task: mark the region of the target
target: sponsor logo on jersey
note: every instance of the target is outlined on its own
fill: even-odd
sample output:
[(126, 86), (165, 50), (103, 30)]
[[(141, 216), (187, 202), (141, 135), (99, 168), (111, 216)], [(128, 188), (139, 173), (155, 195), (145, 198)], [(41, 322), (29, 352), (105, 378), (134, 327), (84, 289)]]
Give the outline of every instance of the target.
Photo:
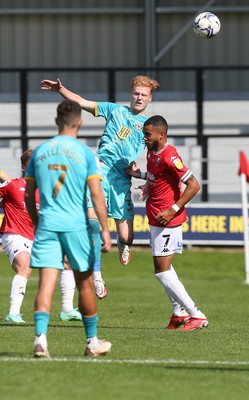
[(155, 176), (148, 171), (147, 172), (147, 176), (148, 180), (153, 181), (155, 180)]
[(132, 130), (130, 128), (123, 126), (119, 129), (118, 133), (117, 133), (119, 138), (122, 139), (126, 139), (131, 134)]
[(182, 169), (183, 167), (182, 160), (181, 162), (180, 158), (174, 156), (172, 157), (171, 158), (172, 162), (173, 162), (177, 169)]

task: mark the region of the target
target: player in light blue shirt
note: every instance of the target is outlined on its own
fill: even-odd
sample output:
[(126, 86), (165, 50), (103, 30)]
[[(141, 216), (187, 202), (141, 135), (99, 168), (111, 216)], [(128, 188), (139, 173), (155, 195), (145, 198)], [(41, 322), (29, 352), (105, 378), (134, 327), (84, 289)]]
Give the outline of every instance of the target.
[(126, 169), (132, 160), (136, 159), (139, 154), (143, 151), (145, 147), (142, 130), (144, 122), (146, 121), (148, 117), (144, 115), (137, 115), (132, 113), (129, 107), (107, 102), (97, 102), (95, 110), (97, 116), (106, 118), (106, 123), (103, 134), (101, 138), (97, 154), (100, 160), (112, 170), (114, 174), (122, 175), (126, 180), (127, 178)]
[(89, 101), (74, 93), (65, 88), (61, 83), (59, 79), (56, 81), (43, 80), (41, 88), (45, 90), (57, 91), (65, 98), (78, 102), (83, 110), (90, 112), (97, 117), (105, 117), (106, 123), (97, 154), (100, 160), (103, 180), (102, 185), (108, 210), (108, 216), (115, 219), (118, 237), (117, 242), (119, 250), (120, 260), (123, 265), (127, 265), (130, 261), (131, 255), (129, 247), (133, 240), (133, 222), (134, 216), (133, 205), (131, 197), (131, 177), (127, 175), (125, 171), (131, 161), (135, 160), (144, 149), (142, 128), (146, 118), (145, 111), (148, 104), (152, 99), (152, 92), (159, 86), (158, 82), (146, 76), (136, 76), (131, 83), (130, 107), (126, 107), (118, 104)]
[[(111, 343), (97, 339), (97, 323), (98, 319), (96, 301), (92, 281), (92, 273), (94, 262), (94, 253), (92, 233), (88, 222), (86, 202), (86, 189), (88, 185), (96, 214), (102, 227), (101, 233), (103, 242), (102, 250), (107, 253), (111, 246), (111, 240), (108, 228), (107, 212), (103, 193), (100, 182), (101, 178), (93, 152), (77, 140), (77, 133), (82, 123), (80, 106), (75, 101), (64, 101), (58, 106), (56, 122), (59, 130), (59, 135), (41, 144), (33, 153), (26, 171), (25, 178), (27, 182), (25, 194), (26, 206), (35, 227), (35, 236), (31, 256), (31, 268), (39, 268), (39, 287), (35, 302), (35, 331), (34, 356), (39, 357), (49, 357), (47, 346), (47, 333), (54, 291), (56, 287), (59, 270), (63, 269), (65, 255), (68, 259), (73, 270), (76, 283), (79, 293), (79, 308), (84, 326), (87, 340), (85, 356), (94, 356), (104, 354), (111, 350)], [(35, 192), (38, 187), (40, 198), (40, 210), (38, 216), (35, 206)]]
[[(26, 174), (29, 178), (33, 177), (35, 179), (40, 192), (39, 228), (58, 232), (87, 230), (89, 226), (87, 217), (86, 204), (83, 200), (86, 193), (87, 180), (96, 177), (101, 180), (101, 175), (96, 166), (95, 157), (91, 149), (82, 144), (74, 137), (58, 135), (42, 144), (36, 148), (30, 160)], [(63, 219), (60, 217), (63, 211)], [(78, 212), (82, 209), (81, 213)]]

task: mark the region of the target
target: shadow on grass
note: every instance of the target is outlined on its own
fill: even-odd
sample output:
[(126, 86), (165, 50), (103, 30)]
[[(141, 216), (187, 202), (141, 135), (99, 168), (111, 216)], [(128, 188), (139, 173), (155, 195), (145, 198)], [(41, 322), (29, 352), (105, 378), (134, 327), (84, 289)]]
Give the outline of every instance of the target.
[(155, 365), (156, 368), (171, 370), (188, 370), (201, 371), (199, 370), (206, 371), (226, 371), (233, 372), (231, 371), (238, 372), (248, 372), (249, 370), (249, 366), (238, 365), (237, 367), (233, 365), (229, 366), (217, 365), (200, 365), (196, 366), (190, 365)]
[[(65, 321), (58, 324), (52, 322), (49, 326), (49, 330), (55, 328), (75, 328), (82, 329), (83, 327), (82, 322), (78, 321), (73, 322), (71, 321)], [(17, 324), (5, 322), (1, 323), (0, 322), (0, 327), (23, 328), (32, 327), (34, 328), (34, 324), (27, 323), (23, 324)], [(108, 326), (99, 324), (98, 329), (108, 329), (127, 330), (134, 330), (134, 326)], [(158, 330), (158, 326), (152, 327), (140, 326), (142, 327), (136, 327), (137, 330), (142, 330), (144, 331), (145, 329), (151, 331)], [(166, 329), (162, 328), (161, 328), (163, 332)]]
[[(69, 325), (69, 323), (65, 321), (65, 323), (57, 324), (49, 324), (49, 329), (54, 328), (78, 328), (82, 329), (82, 324), (81, 321), (79, 325), (76, 325), (76, 322), (72, 323), (71, 321)], [(27, 328), (31, 327), (34, 328), (35, 324), (26, 323), (24, 324), (17, 324), (11, 323), (5, 322), (7, 323), (0, 323), (0, 327), (4, 327), (19, 328)]]

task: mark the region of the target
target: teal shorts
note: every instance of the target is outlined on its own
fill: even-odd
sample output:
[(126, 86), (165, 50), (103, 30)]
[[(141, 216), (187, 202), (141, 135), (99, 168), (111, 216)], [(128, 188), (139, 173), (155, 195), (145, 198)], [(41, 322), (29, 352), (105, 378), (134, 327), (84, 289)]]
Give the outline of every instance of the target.
[(31, 263), (30, 261), (31, 268), (53, 268), (63, 270), (64, 268), (64, 255), (66, 255), (69, 261), (71, 268), (83, 272), (94, 269), (93, 268), (95, 260), (92, 236), (90, 227), (84, 230), (86, 231), (60, 232), (54, 232), (41, 229), (38, 226), (35, 236), (31, 253)]
[(116, 172), (112, 169), (101, 163), (102, 183), (102, 187), (104, 194), (106, 202), (108, 213), (108, 217), (116, 219), (125, 220), (134, 220), (134, 206), (131, 197), (131, 180), (127, 175), (127, 178)]
[[(110, 168), (102, 163), (101, 164), (101, 169), (102, 179), (101, 183), (105, 198), (108, 213), (108, 217), (116, 219), (125, 220), (134, 220), (134, 206), (131, 197), (131, 182), (128, 176), (126, 178), (114, 171)], [(91, 197), (89, 188), (87, 188), (86, 198), (87, 208), (93, 208), (93, 203)]]

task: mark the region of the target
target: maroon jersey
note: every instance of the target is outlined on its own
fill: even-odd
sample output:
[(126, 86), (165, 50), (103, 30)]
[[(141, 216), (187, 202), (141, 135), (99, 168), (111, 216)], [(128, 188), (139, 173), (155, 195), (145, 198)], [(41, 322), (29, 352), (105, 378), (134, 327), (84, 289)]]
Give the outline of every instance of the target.
[[(181, 182), (185, 182), (190, 177), (192, 173), (183, 163), (181, 158), (174, 147), (168, 143), (165, 148), (158, 152), (148, 151), (147, 158), (147, 181), (149, 185), (149, 196), (146, 203), (146, 210), (149, 222), (149, 225), (161, 227), (164, 226), (155, 219), (158, 213), (170, 207), (178, 201), (181, 196)], [(173, 219), (167, 224), (167, 227), (171, 227), (181, 225), (187, 218), (185, 209), (183, 206), (175, 215)]]
[[(31, 219), (25, 206), (25, 200), (24, 196), (25, 192), (26, 182), (23, 178), (17, 178), (0, 184), (0, 201), (2, 198), (2, 207), (4, 211), (4, 217), (0, 229), (0, 233), (12, 233), (21, 235), (31, 240), (35, 239), (34, 238), (34, 234), (33, 225)], [(35, 201), (39, 202), (38, 197)]]

